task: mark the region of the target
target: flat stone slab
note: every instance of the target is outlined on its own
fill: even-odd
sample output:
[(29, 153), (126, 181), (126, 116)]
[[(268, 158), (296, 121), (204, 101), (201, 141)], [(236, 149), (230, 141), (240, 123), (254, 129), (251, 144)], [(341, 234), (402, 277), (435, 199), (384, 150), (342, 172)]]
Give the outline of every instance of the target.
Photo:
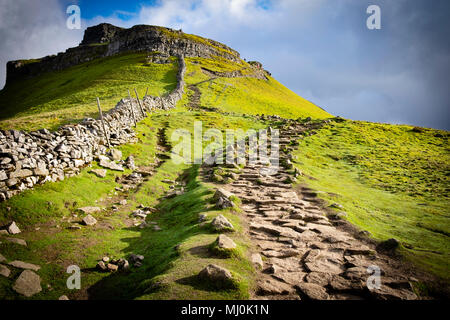
[(90, 214), (100, 212), (101, 210), (101, 208), (100, 207), (90, 206), (86, 206), (88, 207), (83, 207), (76, 209), (86, 214)]
[(101, 159), (99, 163), (100, 166), (111, 170), (118, 171), (124, 171), (124, 169), (121, 165), (114, 163), (116, 162), (105, 160), (107, 159)]
[(257, 291), (256, 291), (258, 295), (285, 295), (296, 292), (295, 291), (295, 289), (289, 285), (285, 283), (278, 281), (274, 279), (262, 279), (257, 282)]
[(41, 284), (41, 279), (37, 274), (30, 270), (24, 270), (20, 275), (14, 284), (13, 288), (16, 292), (25, 296), (30, 297), (42, 291)]
[(264, 265), (261, 255), (257, 253), (255, 253), (251, 255), (251, 262), (257, 267), (262, 269)]
[(93, 169), (88, 172), (95, 174), (97, 177), (102, 178), (106, 177), (107, 171), (106, 169)]
[(88, 215), (82, 219), (83, 224), (88, 225), (86, 226), (91, 226), (96, 224), (97, 222), (97, 221), (93, 216), (89, 214), (90, 215)]
[(33, 264), (21, 261), (15, 260), (16, 261), (9, 262), (8, 265), (18, 268), (22, 269), (26, 269), (36, 271), (40, 270), (41, 267), (38, 265)]
[(9, 241), (10, 242), (24, 246), (27, 246), (27, 242), (25, 240), (17, 238), (6, 238), (5, 240)]
[(310, 283), (302, 283), (295, 286), (303, 293), (304, 297), (305, 295), (308, 299), (315, 300), (328, 300), (329, 296), (324, 287), (321, 286), (316, 284)]

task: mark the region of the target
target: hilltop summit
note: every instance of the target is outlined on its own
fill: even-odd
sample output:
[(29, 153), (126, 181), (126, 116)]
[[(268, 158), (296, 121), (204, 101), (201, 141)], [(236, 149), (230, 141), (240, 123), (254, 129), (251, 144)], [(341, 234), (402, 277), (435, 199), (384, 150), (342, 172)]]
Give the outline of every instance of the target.
[(126, 52), (141, 52), (150, 51), (172, 56), (201, 57), (205, 58), (220, 57), (235, 62), (240, 62), (240, 54), (236, 51), (223, 44), (213, 40), (194, 35), (184, 33), (183, 31), (159, 26), (137, 25), (127, 29), (118, 27), (107, 23), (103, 23), (95, 26), (89, 27), (85, 30), (83, 39), (79, 46), (67, 49), (65, 52), (37, 59), (8, 61), (6, 86), (19, 78), (35, 76), (47, 71), (61, 70), (71, 66), (90, 61), (97, 58), (110, 56)]

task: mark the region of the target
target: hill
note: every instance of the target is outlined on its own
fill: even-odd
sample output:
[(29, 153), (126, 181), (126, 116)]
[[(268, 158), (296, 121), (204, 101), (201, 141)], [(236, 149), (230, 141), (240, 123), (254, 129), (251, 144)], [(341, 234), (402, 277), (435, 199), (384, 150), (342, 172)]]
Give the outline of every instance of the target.
[[(337, 119), (277, 82), (259, 62), (242, 60), (238, 52), (218, 42), (163, 27), (138, 26), (128, 29), (103, 24), (87, 29), (81, 45), (58, 55), (29, 61), (18, 60), (8, 63), (8, 81), (0, 96), (0, 169), (1, 192), (14, 191), (14, 195), (0, 204), (0, 225), (5, 225), (0, 234), (0, 261), (11, 273), (0, 279), (0, 299), (23, 299), (15, 285), (23, 271), (17, 261), (29, 262), (41, 281), (30, 299), (58, 299), (62, 294), (74, 299), (320, 299), (419, 299), (448, 295), (449, 177), (448, 131)], [(182, 143), (193, 146), (194, 123), (202, 121), (203, 130), (218, 129), (225, 141), (225, 129), (239, 129), (236, 139), (245, 140), (246, 130), (275, 129), (280, 131), (279, 168), (274, 163), (202, 165), (172, 162), (178, 129), (185, 129), (192, 135)], [(109, 148), (98, 126), (91, 125), (98, 116), (95, 99), (99, 96), (108, 126), (115, 127), (105, 135), (116, 142)], [(68, 290), (66, 268), (71, 265), (80, 266), (83, 276), (81, 290)], [(34, 162), (44, 162), (46, 170), (62, 172), (52, 183), (40, 176), (34, 183), (24, 172), (35, 174)], [(79, 154), (78, 145), (84, 143), (74, 133), (80, 131), (95, 136), (95, 148), (91, 147), (92, 160)], [(373, 289), (367, 287), (367, 268), (374, 265), (382, 270), (382, 287)], [(138, 91), (143, 108), (126, 97), (135, 87)], [(143, 113), (135, 127), (130, 121), (130, 111)], [(211, 276), (211, 263), (219, 267), (220, 280)], [(12, 220), (20, 227), (19, 234), (8, 231)], [(170, 97), (180, 86), (184, 93), (179, 100)], [(122, 130), (129, 140), (117, 142)], [(275, 167), (275, 174), (266, 173)]]

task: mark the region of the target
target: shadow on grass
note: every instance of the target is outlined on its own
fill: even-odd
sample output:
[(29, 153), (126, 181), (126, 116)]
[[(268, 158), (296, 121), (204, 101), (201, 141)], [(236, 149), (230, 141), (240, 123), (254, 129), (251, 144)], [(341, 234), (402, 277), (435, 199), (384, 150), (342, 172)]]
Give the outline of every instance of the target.
[[(89, 298), (94, 300), (101, 299), (133, 299), (143, 295), (154, 286), (152, 278), (162, 274), (170, 268), (179, 255), (175, 247), (190, 237), (203, 233), (210, 233), (210, 229), (198, 224), (198, 213), (207, 211), (205, 207), (206, 203), (205, 196), (212, 193), (197, 181), (198, 166), (191, 166), (181, 175), (187, 183), (185, 193), (174, 198), (161, 200), (157, 206), (159, 210), (152, 218), (163, 230), (155, 231), (151, 228), (142, 229), (138, 237), (121, 239), (129, 244), (123, 251), (124, 257), (128, 257), (130, 253), (140, 254), (144, 255), (143, 265), (139, 268), (131, 267), (130, 272), (119, 272), (110, 274), (87, 289)], [(136, 230), (135, 226), (128, 230)]]

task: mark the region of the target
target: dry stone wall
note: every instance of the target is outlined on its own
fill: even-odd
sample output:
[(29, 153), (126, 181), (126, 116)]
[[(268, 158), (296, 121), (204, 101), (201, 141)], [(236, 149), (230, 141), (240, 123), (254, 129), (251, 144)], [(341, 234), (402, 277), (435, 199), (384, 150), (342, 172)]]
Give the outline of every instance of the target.
[(167, 110), (175, 107), (177, 102), (182, 98), (184, 87), (184, 76), (186, 68), (183, 56), (179, 55), (179, 69), (177, 75), (177, 87), (168, 94), (161, 97), (145, 96), (141, 102), (143, 113), (136, 99), (121, 99), (115, 107), (103, 115), (106, 129), (106, 138), (104, 133), (102, 124), (99, 119), (86, 118), (81, 123), (62, 126), (56, 132), (51, 132), (45, 129), (31, 132), (26, 132), (14, 130), (0, 130), (0, 202), (8, 199), (26, 189), (30, 189), (37, 184), (42, 184), (49, 181), (59, 181), (78, 174), (82, 168), (100, 156), (107, 153), (107, 137), (112, 147), (135, 140), (133, 112), (137, 122), (140, 121), (156, 110)]

